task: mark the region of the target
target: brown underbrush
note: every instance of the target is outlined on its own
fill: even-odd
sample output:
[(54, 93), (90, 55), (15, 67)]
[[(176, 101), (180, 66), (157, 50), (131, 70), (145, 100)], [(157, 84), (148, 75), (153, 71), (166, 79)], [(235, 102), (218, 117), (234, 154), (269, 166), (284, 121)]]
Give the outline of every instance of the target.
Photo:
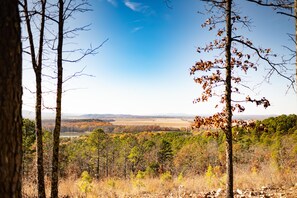
[[(166, 197), (223, 197), (226, 177), (224, 174), (217, 174), (209, 168), (206, 173), (202, 175), (184, 176), (180, 175), (175, 177), (155, 178), (132, 176), (128, 179), (108, 178), (101, 180), (92, 179), (86, 172), (87, 177), (76, 178), (70, 177), (61, 179), (59, 183), (59, 197), (71, 197), (78, 198), (86, 197), (90, 198), (97, 197), (120, 197), (124, 198), (133, 197), (159, 197), (157, 198)], [(234, 189), (235, 197), (297, 197), (297, 176), (296, 171), (288, 170), (278, 170), (271, 166), (263, 167), (259, 170), (249, 170), (242, 167), (235, 167), (234, 182)], [(23, 197), (37, 197), (37, 192), (36, 183), (24, 179), (23, 184)], [(47, 195), (50, 195), (50, 182), (46, 178)]]

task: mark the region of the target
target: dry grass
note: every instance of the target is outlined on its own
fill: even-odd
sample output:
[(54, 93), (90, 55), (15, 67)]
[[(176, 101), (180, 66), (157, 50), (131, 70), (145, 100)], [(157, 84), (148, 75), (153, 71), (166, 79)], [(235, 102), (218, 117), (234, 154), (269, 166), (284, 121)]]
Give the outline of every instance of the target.
[(292, 186), (296, 184), (297, 184), (297, 175), (296, 171), (293, 171), (288, 169), (280, 171), (272, 166), (265, 166), (267, 167), (262, 167), (260, 171), (256, 171), (250, 172), (244, 169), (234, 169), (238, 171), (235, 175), (235, 186), (236, 188), (245, 189), (252, 189), (250, 188), (257, 189), (261, 188), (264, 186), (272, 186), (276, 187), (285, 186)]
[(125, 125), (129, 126), (133, 125), (134, 126), (153, 125), (157, 125), (161, 127), (172, 127), (179, 128), (186, 127), (190, 127), (192, 119), (173, 118), (115, 118), (115, 121), (112, 122), (113, 125)]
[[(121, 198), (132, 197), (189, 197), (190, 195), (193, 197), (199, 197), (202, 192), (209, 192), (220, 188), (224, 189), (224, 183), (226, 176), (223, 175), (210, 177), (201, 175), (201, 176), (178, 178), (166, 181), (156, 178), (134, 179), (128, 180), (112, 178), (98, 181), (92, 181), (91, 185), (92, 187), (90, 192), (85, 193), (80, 190), (78, 186), (80, 180), (70, 179), (62, 179), (59, 184), (59, 191), (60, 197), (86, 197), (90, 198), (95, 197), (117, 197)], [(234, 179), (235, 177), (234, 189), (260, 189), (264, 186), (283, 187), (290, 187), (297, 183), (297, 174), (289, 171), (281, 172), (269, 167), (257, 172), (252, 172), (241, 169), (235, 168), (235, 172)], [(31, 183), (24, 181), (24, 186), (23, 191), (26, 196), (23, 197), (36, 197), (37, 192), (35, 186)], [(47, 195), (49, 195), (49, 182), (47, 182)]]

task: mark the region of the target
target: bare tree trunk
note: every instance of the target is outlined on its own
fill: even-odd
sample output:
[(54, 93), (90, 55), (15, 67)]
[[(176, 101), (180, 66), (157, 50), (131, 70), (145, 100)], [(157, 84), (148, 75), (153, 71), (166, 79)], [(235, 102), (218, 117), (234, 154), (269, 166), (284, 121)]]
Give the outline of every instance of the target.
[(57, 86), (56, 111), (56, 115), (55, 126), (53, 134), (53, 146), (52, 167), (51, 189), (51, 198), (57, 198), (58, 196), (58, 177), (59, 171), (58, 173), (59, 167), (59, 144), (61, 125), (61, 108), (62, 94), (63, 72), (62, 58), (63, 50), (63, 36), (64, 20), (63, 16), (64, 8), (64, 4), (63, 0), (59, 0), (59, 6), (58, 37), (57, 58), (57, 67), (58, 71)]
[(21, 36), (20, 19), (18, 5), (18, 0), (1, 0), (0, 3), (0, 77), (0, 106), (1, 110), (0, 117), (0, 143), (1, 147), (0, 152), (0, 196), (3, 198), (15, 198), (22, 197), (21, 191), (22, 167), (22, 118), (21, 114), (22, 104), (22, 57)]
[(109, 175), (109, 158), (108, 160), (109, 156), (109, 152), (107, 148), (106, 153), (106, 177), (110, 176)]
[(124, 165), (124, 176), (126, 180), (127, 177), (127, 159), (126, 154), (125, 152)]
[(44, 175), (43, 154), (42, 128), (42, 114), (41, 110), (42, 106), (42, 69), (43, 47), (45, 19), (45, 12), (46, 0), (42, 0), (42, 8), (41, 25), (40, 30), (39, 47), (38, 58), (38, 62), (37, 66), (35, 70), (36, 80), (36, 105), (35, 109), (36, 113), (36, 128), (37, 150), (37, 157), (38, 177), (38, 197), (43, 198), (47, 197), (46, 196), (45, 192)]
[(227, 0), (226, 3), (226, 44), (225, 48), (226, 66), (226, 84), (225, 91), (226, 105), (227, 121), (226, 132), (225, 130), (226, 136), (226, 158), (227, 162), (226, 164), (227, 172), (226, 193), (227, 191), (226, 197), (231, 198), (233, 197), (233, 163), (232, 156), (233, 158), (232, 145), (232, 116), (231, 95), (231, 91), (232, 87), (231, 80), (231, 73), (232, 69), (231, 62), (231, 53), (232, 33), (231, 12), (232, 0)]
[(24, 10), (26, 21), (28, 35), (29, 39), (32, 65), (35, 73), (36, 83), (36, 93), (35, 116), (35, 121), (36, 123), (35, 128), (37, 147), (36, 145), (37, 154), (36, 152), (37, 158), (36, 157), (37, 169), (37, 179), (38, 193), (38, 197), (42, 198), (46, 198), (45, 190), (44, 177), (43, 154), (42, 128), (42, 114), (41, 110), (42, 102), (42, 69), (43, 47), (44, 36), (45, 16), (46, 0), (41, 0), (42, 7), (41, 14), (41, 22), (39, 40), (38, 60), (36, 62), (36, 57), (34, 41), (32, 32), (31, 28), (31, 24), (28, 12), (28, 5), (27, 0), (24, 0)]
[(297, 0), (295, 0), (294, 3), (294, 8), (295, 24), (295, 49), (296, 51), (295, 58), (296, 74), (296, 79), (295, 77), (296, 85), (296, 91), (297, 89)]
[(37, 177), (38, 193), (38, 197), (40, 198), (44, 198), (46, 197), (45, 192), (44, 175), (43, 156), (43, 148), (42, 133), (41, 106), (42, 98), (41, 93), (42, 95), (41, 82), (41, 67), (37, 67), (40, 68), (35, 72), (36, 80), (36, 102), (35, 111), (36, 115), (35, 120), (36, 124), (35, 126), (37, 147), (36, 149), (37, 151)]
[(111, 177), (115, 176), (114, 166), (115, 164), (115, 151), (113, 147), (112, 155), (112, 159), (110, 171), (110, 175)]
[(99, 180), (100, 176), (100, 150), (101, 149), (97, 148), (97, 172), (96, 170), (97, 174), (97, 180)]

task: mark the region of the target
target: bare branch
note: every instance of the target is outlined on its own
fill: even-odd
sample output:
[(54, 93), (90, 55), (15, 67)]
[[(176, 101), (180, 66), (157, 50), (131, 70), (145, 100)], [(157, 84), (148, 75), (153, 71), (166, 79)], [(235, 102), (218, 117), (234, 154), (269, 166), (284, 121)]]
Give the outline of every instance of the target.
[(28, 87), (24, 86), (24, 89), (28, 91), (32, 94), (36, 94), (36, 92), (30, 90)]
[(295, 80), (290, 78), (291, 77), (288, 77), (281, 73), (276, 67), (277, 66), (279, 66), (283, 64), (281, 63), (275, 63), (271, 62), (268, 58), (263, 56), (257, 48), (241, 40), (235, 38), (231, 39), (236, 42), (240, 43), (246, 46), (256, 52), (259, 57), (260, 58), (270, 65), (275, 72), (282, 77), (288, 80), (289, 82), (290, 80), (290, 85), (291, 83), (294, 88), (294, 86)]
[(92, 25), (90, 24), (86, 24), (88, 25), (85, 25), (81, 27), (77, 27), (73, 29), (65, 31), (64, 32), (63, 34), (66, 35), (70, 33), (73, 34), (78, 31), (89, 31), (90, 29), (88, 28)]
[(296, 35), (289, 34), (288, 35), (291, 40), (292, 41), (293, 41), (296, 46), (297, 44), (297, 43), (294, 37)]
[[(83, 2), (74, 6), (73, 4), (72, 6), (72, 2), (74, 2), (74, 0), (69, 0), (67, 6), (66, 4), (63, 16), (63, 19), (66, 20), (74, 15), (72, 14), (76, 12), (81, 12), (81, 13), (85, 12), (92, 11), (92, 9), (86, 7), (90, 7), (90, 4), (86, 1), (81, 1)], [(85, 7), (85, 8), (82, 7), (86, 6)]]
[(78, 62), (84, 58), (85, 57), (89, 55), (93, 55), (98, 53), (97, 50), (103, 46), (109, 39), (107, 38), (106, 40), (101, 43), (98, 47), (94, 48), (92, 48), (92, 45), (89, 49), (85, 50), (79, 58), (71, 60), (63, 59), (63, 62), (67, 62), (72, 63)]
[(56, 78), (58, 77), (45, 74), (42, 74), (42, 76), (49, 78), (53, 80), (58, 79)]
[(283, 3), (285, 2), (281, 3), (275, 2), (276, 3), (269, 2), (271, 3), (267, 3), (267, 0), (266, 3), (262, 3), (264, 2), (261, 0), (246, 0), (249, 2), (255, 3), (262, 6), (277, 8), (288, 9), (292, 9), (294, 4), (293, 2)]
[(84, 71), (86, 67), (85, 67), (80, 71), (76, 72), (73, 74), (67, 77), (63, 82), (64, 83), (68, 81), (73, 78), (78, 77), (85, 76), (92, 77), (96, 77), (94, 75), (88, 74), (83, 73), (83, 71)]
[(297, 18), (297, 16), (296, 16), (292, 14), (287, 13), (279, 11), (276, 13), (284, 15), (295, 18), (296, 20)]

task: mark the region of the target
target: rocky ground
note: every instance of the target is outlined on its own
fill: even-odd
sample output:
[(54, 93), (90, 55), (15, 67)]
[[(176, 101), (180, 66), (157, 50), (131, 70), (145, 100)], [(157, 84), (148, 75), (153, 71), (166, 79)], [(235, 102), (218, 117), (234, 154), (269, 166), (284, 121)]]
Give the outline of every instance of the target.
[[(297, 198), (297, 183), (295, 186), (287, 187), (271, 187), (273, 186), (268, 187), (264, 186), (260, 189), (248, 189), (244, 190), (240, 189), (236, 189), (234, 192), (234, 197), (237, 198), (250, 198), (248, 197), (257, 198)], [(135, 196), (137, 197), (148, 198), (218, 198), (225, 197), (226, 195), (225, 191), (219, 188), (219, 189), (209, 192), (188, 192), (184, 191), (182, 186), (179, 187), (179, 192), (177, 193), (160, 194), (156, 194), (154, 195), (149, 193), (147, 194), (145, 193), (141, 195)]]
[[(240, 189), (236, 189), (234, 192), (234, 197), (239, 198), (257, 197), (262, 198), (297, 198), (297, 184), (293, 185), (295, 186), (289, 187), (268, 187), (264, 186), (260, 189), (248, 189), (244, 190)], [(225, 197), (226, 195), (223, 189), (217, 189), (216, 191), (208, 192), (193, 193), (181, 192), (179, 197), (185, 198), (189, 197), (204, 198), (210, 198)], [(170, 196), (173, 197), (175, 196)]]

